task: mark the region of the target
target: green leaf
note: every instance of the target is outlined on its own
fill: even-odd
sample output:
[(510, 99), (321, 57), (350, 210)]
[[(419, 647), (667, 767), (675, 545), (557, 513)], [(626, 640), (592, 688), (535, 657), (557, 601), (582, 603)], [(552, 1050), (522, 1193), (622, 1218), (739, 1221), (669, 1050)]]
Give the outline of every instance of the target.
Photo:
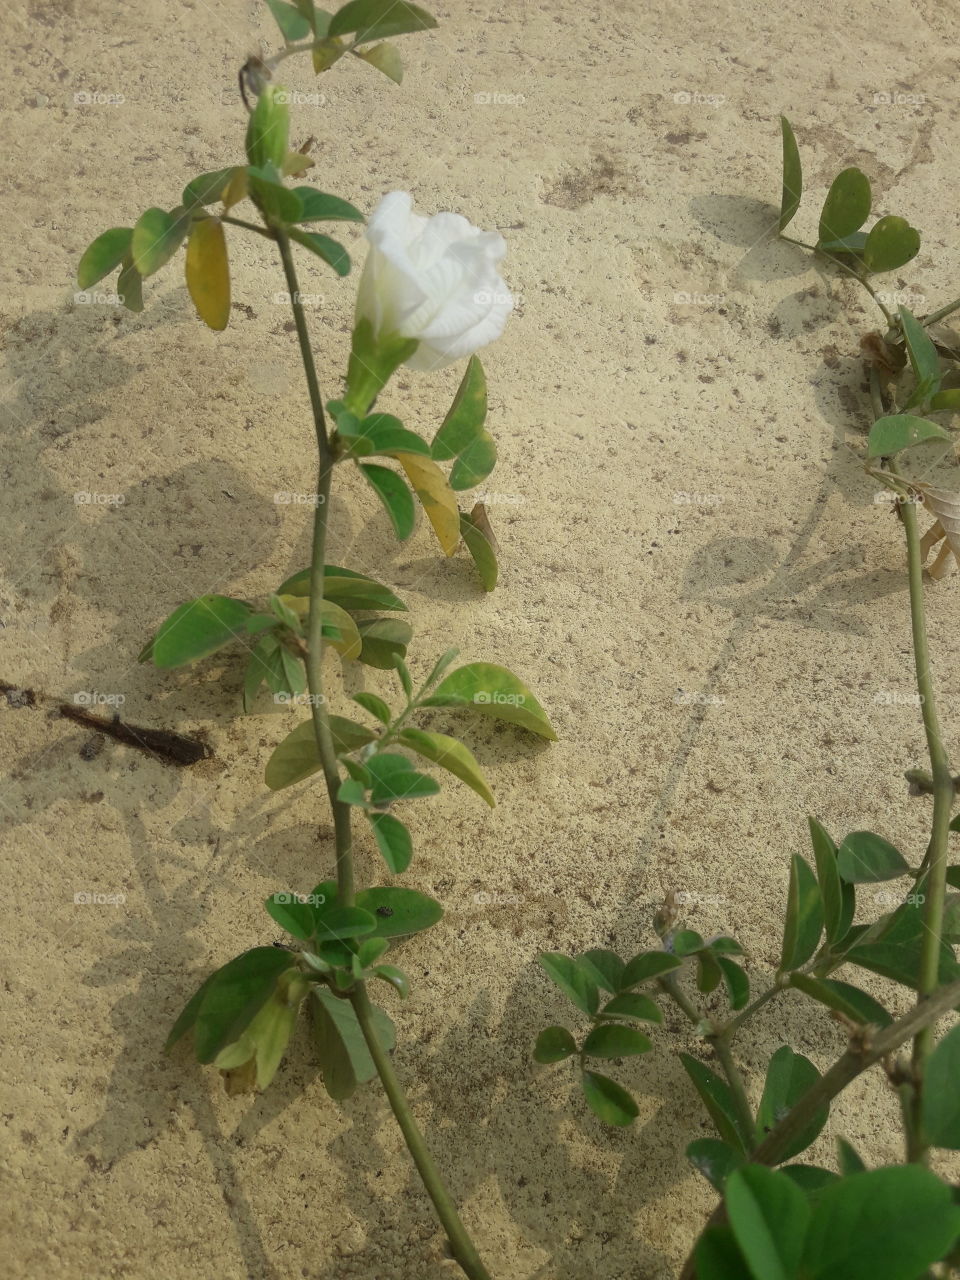
[(589, 1033), (582, 1047), (582, 1052), (587, 1055), (605, 1058), (615, 1058), (638, 1055), (648, 1052), (652, 1047), (650, 1039), (635, 1028), (614, 1023), (595, 1026)]
[(365, 457), (377, 454), (394, 455), (400, 452), (429, 456), (429, 447), (422, 438), (405, 428), (400, 420), (389, 414), (375, 413), (358, 422), (355, 431), (346, 433), (342, 422), (339, 429), (349, 444), (351, 456)]
[(934, 1146), (951, 1150), (960, 1150), (960, 1062), (960, 1025), (956, 1025), (941, 1039), (927, 1061), (924, 1071), (921, 1096), (922, 1102), (922, 1129), (924, 1137)]
[(899, 851), (887, 841), (871, 832), (859, 831), (847, 835), (839, 848), (837, 859), (839, 873), (843, 880), (852, 883), (873, 883), (898, 878), (911, 872), (909, 866)]
[(820, 216), (819, 239), (820, 243), (843, 239), (858, 230), (869, 216), (871, 204), (871, 193), (869, 181), (864, 173), (855, 166), (842, 171), (834, 180), (826, 199)]
[[(281, 741), (270, 756), (265, 771), (265, 783), (271, 790), (278, 790), (303, 780), (322, 769), (312, 718), (302, 722)], [(339, 716), (331, 715), (329, 719), (337, 754), (353, 751), (375, 740), (376, 735), (364, 726)]]
[(295, 937), (305, 941), (310, 939), (316, 931), (316, 912), (313, 905), (307, 901), (300, 901), (299, 896), (290, 892), (280, 892), (272, 895), (266, 899), (265, 906), (268, 913), (282, 928)]
[(858, 1173), (866, 1171), (866, 1166), (860, 1156), (851, 1145), (843, 1138), (837, 1138), (838, 1158), (841, 1175), (845, 1177)]
[(460, 514), (455, 495), (443, 471), (433, 460), (418, 453), (396, 452), (393, 456), (399, 461), (412, 487), (424, 510), (445, 555), (452, 556), (460, 542)]
[(741, 967), (724, 955), (720, 955), (716, 958), (729, 999), (732, 1010), (736, 1011), (745, 1007), (749, 1000), (750, 986), (748, 976)]
[(202, 1063), (211, 1062), (223, 1048), (237, 1040), (275, 990), (280, 976), (293, 967), (293, 958), (290, 952), (271, 947), (258, 947), (243, 953), (217, 971), (204, 985), (204, 995), (197, 1008), (194, 1026), (194, 1043), (197, 1060)]
[(208, 595), (183, 603), (168, 617), (141, 655), (141, 662), (149, 657), (158, 668), (172, 668), (181, 666), (207, 656), (235, 640), (242, 640), (245, 636), (245, 623), (251, 612), (250, 606), (243, 601), (216, 595)]
[(399, 52), (394, 45), (385, 42), (364, 50), (357, 50), (357, 56), (363, 59), (386, 75), (398, 85), (402, 83), (403, 75), (403, 64)]
[(364, 222), (365, 218), (362, 212), (349, 202), (339, 197), (327, 194), (308, 186), (297, 186), (291, 189), (300, 201), (301, 212), (297, 222), (328, 221), (343, 221)]
[(591, 976), (598, 986), (614, 995), (621, 990), (621, 980), (625, 966), (623, 961), (612, 951), (601, 949), (593, 949), (576, 958), (578, 965)]
[(575, 1053), (577, 1048), (574, 1038), (567, 1029), (559, 1026), (552, 1026), (541, 1031), (537, 1039), (533, 1054), (535, 1061), (542, 1064), (554, 1063), (565, 1059)]
[(581, 1077), (581, 1085), (589, 1107), (602, 1122), (609, 1125), (624, 1127), (632, 1123), (639, 1113), (639, 1108), (628, 1091), (612, 1080), (600, 1074), (585, 1070)]
[(497, 454), (493, 438), (483, 429), (487, 411), (487, 396), (485, 375), (479, 358), (475, 354), (470, 359), (452, 405), (431, 445), (432, 457), (437, 461), (456, 460), (450, 478), (451, 487), (456, 490), (472, 488), (488, 476), (495, 466)]
[[(919, 980), (922, 940), (925, 935), (925, 924), (921, 910), (916, 902), (907, 902), (892, 914), (879, 941), (862, 942), (858, 940), (844, 955), (845, 960), (914, 988)], [(951, 947), (942, 942), (939, 952), (939, 982), (948, 982), (960, 974), (960, 970)]]
[(133, 264), (132, 256), (128, 255), (123, 260), (117, 282), (117, 292), (125, 308), (134, 313), (141, 313), (144, 309), (142, 285), (144, 280)]
[(747, 1275), (745, 1260), (738, 1247), (731, 1228), (725, 1226), (707, 1226), (696, 1244), (694, 1253), (697, 1280), (744, 1280)]
[[(380, 609), (390, 611), (406, 611), (406, 606), (389, 588), (369, 577), (337, 566), (327, 565), (324, 574), (324, 598), (329, 600), (348, 610), (365, 609)], [(277, 590), (276, 595), (309, 596), (311, 569), (305, 569), (289, 577)]]
[(367, 665), (384, 670), (392, 670), (405, 656), (407, 646), (412, 636), (412, 628), (405, 622), (396, 619), (378, 618), (365, 620), (357, 624), (361, 642), (360, 661)]
[(938, 390), (941, 377), (939, 358), (936, 348), (926, 329), (908, 308), (901, 305), (899, 309), (900, 322), (907, 352), (917, 385), (904, 407), (908, 409), (924, 403)]
[(357, 906), (373, 913), (376, 918), (375, 936), (388, 938), (418, 933), (435, 925), (443, 917), (443, 910), (439, 902), (419, 891), (407, 888), (383, 886), (372, 888), (358, 892), (355, 899)]
[(409, 997), (409, 981), (406, 974), (400, 969), (393, 965), (385, 964), (376, 967), (373, 971), (374, 977), (384, 981), (394, 987), (402, 1000)]
[(802, 1258), (803, 1277), (817, 1280), (914, 1280), (950, 1249), (960, 1231), (960, 1209), (952, 1203), (951, 1190), (928, 1169), (912, 1164), (876, 1169), (848, 1176), (827, 1186), (817, 1196)]
[(347, 390), (344, 400), (346, 408), (361, 417), (367, 413), (381, 390), (398, 367), (413, 354), (419, 344), (417, 339), (406, 339), (399, 336), (378, 340), (370, 320), (365, 318), (358, 321), (353, 332), (347, 376)]
[(475, 514), (460, 512), (460, 531), (464, 542), (477, 568), (481, 583), (485, 591), (491, 591), (495, 589), (498, 579), (499, 570), (495, 544), (488, 535), (489, 523), (484, 515), (481, 521)]
[(716, 958), (709, 949), (704, 949), (697, 954), (697, 989), (706, 994), (713, 992), (720, 984), (723, 978), (723, 973)]
[(706, 1138), (693, 1141), (687, 1146), (685, 1154), (692, 1165), (716, 1190), (722, 1194), (725, 1182), (732, 1172), (744, 1164), (744, 1154), (715, 1138)]
[(415, 520), (415, 506), (412, 494), (404, 479), (397, 473), (379, 465), (369, 464), (361, 464), (359, 469), (376, 492), (391, 519), (398, 540), (405, 541), (413, 531)]
[(456, 739), (447, 735), (406, 727), (399, 735), (400, 743), (447, 770), (463, 781), (483, 799), (491, 808), (495, 807), (495, 801), (476, 759), (467, 747)]
[(184, 187), (181, 202), (185, 209), (191, 209), (217, 202), (221, 199), (235, 172), (235, 168), (231, 167), (202, 174), (192, 180)]
[[(662, 1023), (663, 1017), (661, 1010), (652, 1000), (641, 994), (628, 992), (616, 996), (605, 1005), (598, 1016), (606, 1018), (610, 1017), (623, 1018)], [(584, 963), (584, 958), (580, 957), (580, 963)]]
[[(318, 1050), (323, 1081), (329, 1095), (339, 1101), (349, 1098), (359, 1085), (372, 1079), (377, 1073), (352, 1006), (348, 1000), (338, 998), (323, 987), (315, 986), (312, 991), (311, 1007), (314, 1017), (314, 1038)], [(389, 1017), (377, 1007), (372, 1008), (372, 1020), (379, 1042), (388, 1053), (395, 1047), (395, 1032)]]
[(956, 412), (960, 411), (960, 388), (952, 388), (945, 390), (939, 391), (931, 397), (930, 405), (931, 411), (947, 411)]
[(802, 193), (802, 168), (798, 147), (792, 127), (784, 115), (780, 119), (782, 138), (782, 194), (778, 230), (782, 233), (793, 219), (798, 209)]
[(868, 436), (868, 456), (872, 458), (893, 456), (902, 450), (933, 439), (951, 439), (950, 432), (935, 422), (906, 414), (883, 416), (875, 421)]
[(596, 1013), (599, 1003), (599, 993), (594, 981), (577, 961), (560, 953), (541, 953), (538, 957), (538, 962), (547, 974), (579, 1009), (591, 1016)]
[(333, 268), (336, 274), (341, 277), (348, 275), (351, 269), (351, 261), (347, 250), (337, 241), (323, 234), (303, 231), (291, 226), (289, 232), (290, 238), (309, 250)]
[(318, 941), (341, 940), (363, 937), (375, 932), (377, 925), (377, 919), (371, 912), (358, 906), (348, 907), (339, 906), (335, 900), (319, 905), (315, 911), (315, 927)]
[(155, 207), (144, 211), (134, 227), (130, 244), (130, 249), (134, 265), (142, 277), (148, 277), (161, 268), (171, 258), (185, 238), (189, 224), (189, 217), (183, 215), (182, 211), (175, 211), (175, 216)]
[(819, 247), (823, 250), (836, 256), (848, 254), (861, 255), (867, 241), (867, 234), (861, 231), (856, 231), (840, 239), (824, 241)]
[(864, 262), (868, 272), (877, 273), (898, 269), (913, 259), (920, 250), (920, 234), (905, 219), (895, 216), (887, 216), (880, 219), (868, 234), (864, 250)]
[(741, 1125), (729, 1086), (704, 1064), (686, 1053), (679, 1053), (680, 1060), (697, 1091), (722, 1140), (739, 1151), (748, 1153), (755, 1144), (755, 1133), (742, 1131)]
[(391, 814), (367, 812), (367, 817), (370, 823), (379, 849), (389, 869), (395, 874), (399, 874), (406, 870), (412, 859), (413, 848), (410, 833), (404, 824)]
[[(769, 1063), (762, 1096), (757, 1115), (757, 1128), (761, 1136), (771, 1132), (807, 1090), (819, 1081), (820, 1074), (814, 1065), (804, 1055), (796, 1053), (787, 1045), (783, 1045), (774, 1054)], [(829, 1106), (825, 1105), (811, 1117), (800, 1134), (793, 1139), (779, 1159), (788, 1160), (811, 1145), (825, 1125), (829, 1114)]]
[(84, 252), (78, 265), (77, 282), (80, 290), (87, 290), (121, 264), (130, 251), (132, 236), (132, 229), (123, 227), (115, 227), (104, 232), (93, 241)]
[(281, 0), (265, 0), (286, 42), (294, 42), (304, 38), (312, 33), (312, 24), (293, 5), (285, 3)]
[(249, 118), (245, 142), (247, 157), (251, 166), (261, 170), (266, 164), (272, 164), (278, 172), (282, 169), (288, 150), (289, 128), (289, 109), (284, 91), (278, 85), (268, 84), (261, 91), (254, 109)]
[(809, 817), (808, 821), (815, 859), (817, 876), (823, 905), (825, 930), (828, 941), (832, 944), (838, 942), (846, 932), (844, 925), (843, 890), (837, 863), (837, 848), (831, 837), (816, 819)]
[(423, 705), (470, 709), (480, 714), (509, 721), (550, 740), (556, 740), (556, 735), (543, 709), (530, 691), (512, 672), (493, 664), (477, 662), (461, 667), (445, 678)]
[(351, 778), (342, 782), (337, 792), (337, 800), (345, 804), (365, 807), (367, 803), (366, 791), (369, 784), (365, 781), (354, 777), (351, 770)]
[(732, 1173), (725, 1186), (725, 1202), (733, 1234), (747, 1262), (753, 1280), (789, 1280), (796, 1276), (804, 1245), (804, 1240), (811, 1214), (810, 1207), (802, 1191), (784, 1174), (759, 1165), (749, 1165)]
[(681, 958), (663, 951), (649, 951), (638, 955), (627, 963), (622, 976), (621, 987), (626, 990), (679, 968), (682, 963)]
[(440, 788), (438, 783), (426, 773), (417, 772), (405, 755), (398, 755), (389, 751), (380, 751), (379, 755), (371, 755), (365, 764), (372, 777), (371, 803), (377, 805), (393, 804), (397, 800), (417, 800), (421, 797), (436, 795)]
[(164, 1051), (168, 1053), (177, 1042), (189, 1031), (194, 1027), (199, 1009), (207, 991), (216, 978), (219, 971), (214, 971), (201, 985), (193, 995), (178, 1016), (165, 1042)]
[(377, 695), (369, 692), (361, 692), (352, 696), (353, 700), (383, 723), (385, 727), (389, 725), (392, 718), (392, 713), (386, 702)]
[(406, 0), (351, 0), (336, 12), (331, 21), (328, 32), (329, 36), (340, 36), (356, 32), (356, 44), (401, 34), (428, 30), (437, 26), (436, 20), (427, 12)]
[(230, 310), (230, 277), (226, 241), (222, 224), (218, 219), (209, 217), (193, 222), (187, 245), (185, 264), (185, 274), (188, 291), (201, 319), (214, 331), (221, 331), (227, 327)]
[[(293, 190), (267, 176), (273, 171), (251, 166), (248, 170), (248, 186), (251, 199), (271, 223), (284, 224), (295, 223), (300, 219), (302, 208), (300, 201)], [(291, 229), (291, 237), (296, 235)]]
[(807, 962), (816, 950), (823, 925), (823, 906), (819, 887), (815, 875), (803, 858), (795, 854), (792, 858), (780, 969), (787, 970), (798, 968)]
[(833, 979), (817, 978), (795, 972), (791, 977), (791, 985), (828, 1007), (837, 1011), (853, 1021), (884, 1027), (890, 1025), (892, 1018), (880, 1003), (867, 993), (850, 984)]

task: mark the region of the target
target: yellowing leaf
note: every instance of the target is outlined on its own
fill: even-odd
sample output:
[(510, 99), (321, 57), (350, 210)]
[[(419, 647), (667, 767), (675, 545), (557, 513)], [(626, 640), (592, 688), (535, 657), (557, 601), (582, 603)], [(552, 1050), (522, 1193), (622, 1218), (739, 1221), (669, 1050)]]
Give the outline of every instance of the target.
[(411, 728), (401, 730), (399, 739), (402, 745), (408, 747), (432, 762), (446, 769), (465, 782), (491, 807), (495, 807), (495, 800), (474, 756), (464, 744), (448, 735)]
[(282, 172), (284, 176), (297, 176), (316, 164), (311, 156), (297, 151), (288, 153), (283, 165)]
[(460, 515), (457, 500), (443, 472), (432, 460), (417, 455), (395, 452), (394, 457), (400, 463), (423, 506), (445, 554), (449, 556), (453, 555), (460, 540)]
[(234, 205), (241, 202), (248, 195), (247, 171), (245, 167), (238, 167), (233, 170), (232, 176), (223, 192), (222, 198), (225, 209), (229, 210)]
[(194, 222), (188, 242), (186, 254), (186, 283), (192, 299), (202, 320), (213, 330), (223, 330), (228, 325), (230, 306), (230, 279), (225, 237), (222, 224), (216, 218), (205, 218)]
[[(362, 646), (362, 641), (354, 618), (340, 606), (330, 600), (324, 599), (321, 605), (323, 623), (336, 628), (340, 633), (340, 639), (330, 639), (329, 643), (344, 657), (353, 660), (359, 658)], [(291, 608), (294, 597), (283, 597), (291, 602)]]
[(944, 575), (951, 552), (960, 566), (960, 495), (944, 489), (918, 483), (916, 487), (921, 494), (924, 506), (937, 521), (925, 534), (921, 544), (924, 559), (931, 548), (943, 539), (944, 545), (929, 571), (935, 579)]

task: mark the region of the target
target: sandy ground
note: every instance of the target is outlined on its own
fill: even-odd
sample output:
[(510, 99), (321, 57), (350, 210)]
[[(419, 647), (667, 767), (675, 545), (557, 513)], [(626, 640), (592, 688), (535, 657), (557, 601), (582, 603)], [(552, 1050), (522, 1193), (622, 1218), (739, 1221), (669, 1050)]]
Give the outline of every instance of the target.
[[(512, 667), (536, 689), (562, 735), (556, 747), (485, 725), (471, 736), (500, 800), (495, 813), (455, 784), (411, 815), (419, 854), (406, 879), (444, 901), (447, 921), (399, 954), (413, 981), (396, 1060), (465, 1217), (498, 1280), (636, 1280), (673, 1275), (713, 1198), (683, 1159), (685, 1143), (708, 1130), (673, 1052), (691, 1041), (674, 1018), (651, 1056), (616, 1072), (641, 1100), (635, 1128), (609, 1136), (586, 1112), (566, 1068), (534, 1069), (528, 1055), (538, 1028), (571, 1012), (534, 964), (538, 950), (648, 946), (652, 909), (669, 887), (698, 896), (689, 924), (739, 935), (758, 984), (775, 968), (788, 851), (804, 848), (807, 811), (836, 832), (867, 825), (917, 850), (927, 807), (905, 797), (901, 770), (924, 759), (911, 689), (900, 535), (844, 441), (863, 419), (858, 333), (875, 323), (851, 288), (823, 278), (798, 251), (764, 242), (779, 189), (778, 112), (794, 119), (812, 196), (797, 225), (810, 232), (825, 185), (841, 165), (859, 163), (875, 182), (882, 211), (906, 212), (925, 234), (922, 255), (897, 281), (936, 305), (956, 293), (960, 256), (948, 192), (954, 172), (956, 15), (932, 0), (803, 4), (554, 4), (440, 4), (438, 32), (402, 41), (409, 74), (402, 91), (358, 63), (314, 81), (306, 66), (288, 62), (286, 84), (324, 99), (297, 109), (295, 137), (321, 139), (316, 181), (370, 210), (385, 189), (411, 189), (421, 210), (456, 209), (509, 238), (505, 275), (522, 300), (505, 340), (485, 354), (500, 464), (488, 487), (512, 499), (491, 507), (504, 551), (501, 587), (484, 597), (465, 558), (441, 563), (427, 528), (398, 550), (373, 502), (346, 480), (334, 502), (333, 558), (395, 584), (413, 608), (415, 674), (447, 645)], [(89, 759), (90, 734), (37, 708), (4, 709), (4, 1208), (9, 1276), (436, 1280), (451, 1273), (432, 1216), (377, 1087), (339, 1108), (328, 1100), (303, 1042), (262, 1099), (227, 1100), (216, 1075), (160, 1050), (167, 1027), (200, 974), (275, 933), (258, 903), (275, 888), (308, 887), (330, 866), (330, 832), (319, 787), (272, 795), (261, 784), (263, 761), (299, 714), (270, 708), (239, 718), (237, 668), (217, 662), (171, 677), (134, 661), (145, 636), (180, 600), (207, 590), (260, 594), (307, 560), (308, 509), (273, 502), (274, 492), (309, 490), (314, 445), (277, 268), (266, 246), (233, 236), (234, 318), (221, 336), (201, 327), (174, 265), (153, 281), (143, 316), (73, 302), (75, 263), (94, 234), (177, 197), (185, 178), (241, 157), (243, 121), (233, 77), (248, 54), (277, 40), (260, 3), (15, 0), (7, 13), (2, 273), (4, 546), (0, 677), (58, 696), (122, 693), (130, 720), (208, 734), (217, 758), (180, 772), (112, 742)], [(328, 392), (345, 366), (354, 286), (305, 261), (302, 288), (319, 296), (310, 320)], [(753, 1074), (784, 1039), (823, 1064), (842, 1047), (838, 1028), (785, 1000), (741, 1046)], [(832, 1125), (877, 1162), (900, 1154), (891, 1101), (874, 1080), (850, 1090)], [(959, 734), (955, 584), (935, 591), (929, 606), (947, 730)], [(400, 378), (387, 406), (431, 434), (457, 384), (457, 369)], [(125, 895), (124, 905), (76, 906), (80, 892)], [(78, 504), (75, 493), (121, 494), (122, 505)], [(385, 673), (366, 672), (366, 688), (388, 690)], [(382, 874), (366, 844), (360, 873)]]

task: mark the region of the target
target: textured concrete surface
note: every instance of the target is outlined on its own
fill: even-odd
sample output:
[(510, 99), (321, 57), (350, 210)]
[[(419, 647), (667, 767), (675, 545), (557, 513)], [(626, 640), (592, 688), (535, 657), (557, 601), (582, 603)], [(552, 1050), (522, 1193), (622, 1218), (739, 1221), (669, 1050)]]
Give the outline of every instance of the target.
[[(960, 263), (953, 207), (957, 14), (932, 0), (817, 5), (556, 3), (441, 4), (437, 33), (400, 39), (409, 70), (402, 90), (357, 62), (319, 79), (291, 60), (284, 82), (319, 99), (295, 108), (295, 138), (318, 137), (316, 183), (370, 209), (386, 189), (409, 188), (423, 213), (452, 208), (509, 239), (504, 274), (521, 299), (505, 339), (485, 355), (500, 463), (487, 487), (512, 500), (490, 505), (504, 553), (501, 587), (484, 597), (465, 558), (442, 563), (428, 528), (398, 549), (374, 503), (347, 478), (333, 502), (332, 558), (393, 583), (413, 609), (415, 674), (446, 646), (511, 666), (536, 689), (562, 735), (555, 747), (485, 724), (470, 737), (499, 797), (494, 813), (456, 784), (411, 814), (418, 854), (406, 880), (443, 900), (447, 921), (397, 954), (413, 979), (395, 1058), (446, 1175), (497, 1280), (657, 1279), (674, 1274), (712, 1200), (682, 1157), (686, 1142), (708, 1131), (674, 1051), (696, 1045), (671, 1014), (652, 1054), (615, 1070), (641, 1101), (637, 1125), (610, 1137), (586, 1112), (566, 1067), (533, 1068), (529, 1051), (538, 1028), (570, 1012), (534, 964), (537, 951), (613, 944), (628, 955), (651, 942), (650, 914), (668, 888), (690, 893), (692, 927), (737, 932), (759, 989), (776, 964), (788, 852), (804, 848), (807, 811), (835, 831), (870, 826), (917, 852), (927, 807), (905, 797), (901, 771), (922, 761), (922, 732), (911, 694), (901, 537), (851, 450), (865, 408), (857, 338), (876, 323), (854, 291), (766, 238), (779, 188), (778, 113), (793, 118), (811, 189), (796, 226), (808, 233), (831, 175), (856, 162), (874, 179), (881, 211), (905, 212), (925, 234), (921, 256), (888, 287), (918, 291), (932, 307), (957, 293)], [(3, 707), (4, 1213), (14, 1234), (4, 1257), (10, 1276), (436, 1280), (453, 1272), (378, 1088), (335, 1107), (300, 1040), (266, 1096), (228, 1100), (215, 1073), (160, 1051), (166, 1030), (199, 975), (273, 933), (259, 903), (277, 887), (309, 887), (331, 865), (329, 825), (317, 786), (273, 796), (261, 784), (263, 761), (299, 714), (267, 706), (239, 717), (237, 667), (221, 661), (169, 676), (135, 662), (144, 637), (180, 600), (207, 590), (260, 594), (307, 561), (309, 509), (272, 498), (311, 488), (313, 440), (278, 269), (266, 244), (231, 234), (235, 314), (220, 336), (198, 323), (175, 264), (153, 280), (143, 316), (73, 301), (76, 260), (96, 233), (176, 200), (185, 179), (243, 156), (235, 71), (252, 51), (278, 47), (263, 5), (234, 0), (143, 6), (125, 0), (12, 0), (4, 45), (2, 477), (4, 554), (0, 677), (59, 700), (83, 691), (118, 696), (131, 721), (207, 734), (216, 759), (180, 772), (109, 741), (92, 755), (90, 734), (46, 709)], [(823, 1065), (843, 1046), (840, 1029), (787, 1000), (765, 1012), (740, 1049), (752, 1077), (784, 1039)], [(900, 1154), (893, 1107), (879, 1080), (852, 1087), (811, 1158), (830, 1159), (829, 1134), (843, 1132), (874, 1162)], [(328, 390), (345, 369), (354, 284), (305, 261), (315, 346)], [(930, 618), (947, 731), (958, 736), (956, 584), (949, 579), (931, 595)], [(458, 369), (399, 378), (383, 404), (431, 434), (457, 385)], [(75, 904), (80, 893), (123, 896), (122, 904)], [(374, 849), (363, 846), (360, 873), (380, 876)], [(76, 493), (118, 495), (123, 502), (76, 502)], [(387, 691), (387, 676), (367, 672), (366, 688)]]

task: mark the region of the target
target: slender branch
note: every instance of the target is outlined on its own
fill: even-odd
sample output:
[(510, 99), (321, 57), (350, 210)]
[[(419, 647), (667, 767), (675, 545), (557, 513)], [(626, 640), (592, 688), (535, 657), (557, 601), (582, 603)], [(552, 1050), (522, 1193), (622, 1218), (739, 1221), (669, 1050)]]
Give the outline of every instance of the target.
[(720, 1028), (720, 1032), (731, 1042), (739, 1029), (758, 1010), (770, 1000), (784, 989), (781, 985), (776, 984), (756, 998), (734, 1017)]
[[(310, 578), (310, 596), (306, 664), (314, 730), (334, 820), (338, 900), (341, 906), (352, 905), (355, 890), (350, 806), (337, 799), (341, 778), (324, 697), (322, 672), (324, 643), (322, 628), (325, 579), (325, 549), (332, 475), (336, 460), (331, 449), (319, 384), (289, 239), (283, 229), (274, 230), (283, 263), (317, 435), (319, 463)], [(453, 1254), (469, 1280), (490, 1280), (420, 1132), (391, 1061), (377, 1035), (365, 983), (358, 983), (349, 997), (386, 1094), (409, 1151), (449, 1240)]]
[(746, 1093), (745, 1083), (739, 1067), (732, 1056), (729, 1037), (723, 1033), (708, 1038), (722, 1068), (731, 1092), (731, 1096), (737, 1111), (743, 1133), (755, 1135), (756, 1127), (753, 1111)]
[[(932, 774), (933, 810), (930, 841), (924, 863), (927, 871), (924, 883), (924, 934), (922, 940), (918, 992), (919, 1003), (938, 986), (943, 915), (945, 907), (949, 828), (954, 798), (954, 783), (940, 730), (931, 671), (925, 613), (921, 543), (916, 508), (912, 503), (901, 504), (900, 511), (906, 536), (912, 632), (917, 685)], [(913, 1065), (916, 1082), (914, 1092), (914, 1129), (920, 1134), (919, 1111), (924, 1063), (933, 1046), (933, 1027), (925, 1024), (914, 1039)], [(923, 1159), (927, 1151), (921, 1134), (913, 1159)]]
[[(784, 1159), (792, 1141), (808, 1126), (813, 1115), (827, 1106), (860, 1074), (895, 1051), (926, 1027), (933, 1027), (938, 1019), (960, 1003), (960, 979), (941, 987), (899, 1019), (870, 1039), (861, 1038), (851, 1044), (843, 1055), (800, 1099), (750, 1156), (750, 1162), (772, 1166)], [(680, 1280), (696, 1280), (696, 1267), (692, 1251), (681, 1273)], [(715, 1225), (725, 1220), (725, 1205), (721, 1200), (705, 1226)]]
[(960, 299), (957, 299), (924, 317), (921, 322), (924, 327), (932, 325), (945, 318), (960, 309)]
[(372, 1058), (409, 1151), (447, 1235), (454, 1257), (470, 1280), (492, 1280), (462, 1223), (454, 1203), (446, 1189), (439, 1171), (414, 1118), (389, 1056), (380, 1043), (371, 1019), (371, 1006), (364, 984), (359, 984), (350, 997)]
[(673, 976), (669, 975), (658, 979), (657, 984), (674, 1002), (694, 1025), (698, 1025), (703, 1022), (704, 1016), (681, 990)]
[(876, 292), (865, 278), (828, 252), (814, 245), (810, 245), (780, 232), (780, 239), (812, 252), (817, 257), (828, 261), (857, 282), (866, 290), (883, 314), (889, 327), (893, 328), (895, 324), (894, 316), (880, 300)]

